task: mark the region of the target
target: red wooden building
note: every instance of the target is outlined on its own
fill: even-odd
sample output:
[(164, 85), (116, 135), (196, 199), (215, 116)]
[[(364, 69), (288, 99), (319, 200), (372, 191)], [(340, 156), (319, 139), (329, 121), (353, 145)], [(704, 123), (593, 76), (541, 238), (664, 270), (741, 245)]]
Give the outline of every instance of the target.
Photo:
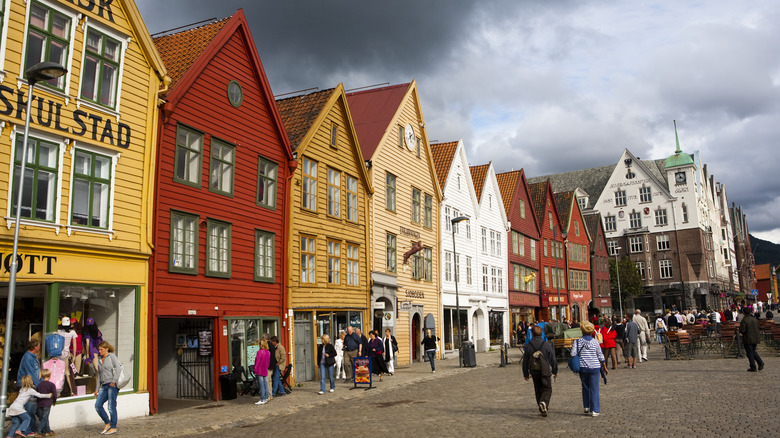
[(523, 169), (501, 173), (496, 175), (508, 221), (510, 222), (510, 230), (507, 237), (508, 252), (509, 294), (509, 303), (512, 326), (515, 330), (519, 321), (532, 322), (540, 308), (540, 299), (538, 282), (541, 278), (539, 272), (540, 266), (539, 249), (540, 231), (536, 216), (534, 212), (530, 194)]
[(588, 318), (587, 310), (591, 303), (590, 268), (590, 235), (584, 220), (574, 192), (556, 192), (554, 196), (560, 217), (562, 229), (567, 233), (565, 247), (566, 276), (568, 281), (569, 303), (571, 310), (571, 319), (581, 321)]
[(613, 313), (612, 307), (608, 253), (606, 246), (606, 241), (602, 218), (599, 212), (583, 214), (591, 239), (590, 247), (591, 255), (591, 277), (592, 305), (588, 308), (590, 320), (596, 315), (602, 315), (611, 316)]
[(564, 241), (566, 236), (562, 235), (562, 230), (560, 218), (549, 179), (542, 182), (529, 185), (529, 190), (540, 231), (541, 247), (540, 254), (541, 276), (540, 281), (541, 307), (537, 319), (547, 321), (559, 319), (559, 314), (569, 318), (569, 300), (565, 269), (566, 265), (564, 255)]
[(190, 398), (221, 399), (218, 375), (252, 366), (260, 337), (265, 333), (278, 336), (283, 346), (289, 345), (285, 308), (286, 299), (285, 284), (287, 262), (289, 178), (297, 164), (242, 9), (229, 18), (154, 39), (172, 80), (161, 107), (155, 202), (154, 255), (150, 276), (151, 346), (150, 358), (150, 411), (157, 412), (159, 399)]

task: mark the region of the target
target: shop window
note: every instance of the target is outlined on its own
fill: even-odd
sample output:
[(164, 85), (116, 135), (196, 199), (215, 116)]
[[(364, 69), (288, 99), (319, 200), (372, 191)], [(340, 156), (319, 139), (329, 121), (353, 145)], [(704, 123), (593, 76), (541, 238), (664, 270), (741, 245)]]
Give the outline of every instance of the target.
[(177, 128), (177, 137), (175, 155), (175, 164), (174, 181), (195, 187), (200, 187), (203, 144), (204, 134), (179, 124)]
[[(24, 71), (41, 62), (48, 61), (67, 67), (69, 64), (71, 44), (71, 24), (72, 18), (59, 10), (39, 2), (33, 2), (30, 8), (30, 14), (28, 22), (28, 28)], [(65, 89), (67, 74), (43, 83), (61, 91)]]
[(260, 341), (264, 336), (270, 339), (271, 336), (279, 336), (279, 321), (275, 318), (255, 318), (251, 319), (230, 319), (228, 323), (230, 343), (229, 345), (232, 370), (240, 366), (245, 370), (253, 369)]
[(262, 157), (259, 157), (258, 161), (258, 178), (257, 201), (257, 205), (263, 207), (271, 209), (275, 209), (276, 205), (277, 180), (278, 174), (278, 166), (277, 164)]
[(174, 272), (197, 274), (198, 268), (198, 231), (199, 217), (196, 215), (173, 211), (171, 213), (169, 261), (169, 271)]
[(358, 222), (358, 190), (357, 179), (348, 175), (346, 178), (346, 194), (347, 220), (354, 222)]
[(121, 64), (121, 54), (123, 50), (123, 45), (119, 40), (89, 26), (84, 44), (84, 58), (82, 64), (81, 86), (80, 97), (86, 100), (112, 109), (116, 108), (118, 89), (118, 81)]
[(255, 230), (255, 274), (254, 278), (256, 281), (275, 282), (275, 236), (273, 233), (260, 230)]
[(504, 340), (503, 333), (503, 326), (504, 312), (490, 311), (489, 314), (489, 325), (490, 343), (493, 345), (498, 344), (502, 344)]
[(111, 157), (83, 150), (76, 150), (73, 165), (71, 219), (71, 225), (76, 225), (103, 229), (107, 229), (109, 225), (109, 213), (113, 166)]
[(360, 271), (359, 270), (359, 246), (347, 244), (347, 284), (353, 286), (359, 286), (360, 283), (359, 278)]
[[(28, 137), (28, 143), (25, 174), (25, 181), (22, 194), (21, 213), (21, 218), (50, 222), (55, 222), (56, 210), (58, 199), (58, 175), (60, 163), (59, 144), (32, 137)], [(17, 197), (23, 145), (23, 135), (17, 135), (14, 157), (14, 186), (12, 190), (12, 195), (14, 200), (11, 213), (15, 213), (17, 205)]]
[(207, 276), (223, 277), (229, 278), (231, 274), (231, 224), (213, 219), (208, 219), (207, 224), (206, 273)]
[(235, 146), (212, 138), (210, 154), (210, 164), (209, 189), (213, 192), (222, 194), (233, 197), (235, 166), (235, 156), (236, 150)]
[(328, 284), (340, 284), (340, 263), (341, 257), (340, 253), (341, 243), (330, 240), (327, 242), (328, 248)]
[(327, 192), (328, 206), (328, 215), (337, 217), (341, 217), (341, 172), (330, 168), (328, 170)]
[(302, 207), (307, 210), (316, 211), (317, 209), (317, 163), (305, 157), (303, 159), (303, 186)]

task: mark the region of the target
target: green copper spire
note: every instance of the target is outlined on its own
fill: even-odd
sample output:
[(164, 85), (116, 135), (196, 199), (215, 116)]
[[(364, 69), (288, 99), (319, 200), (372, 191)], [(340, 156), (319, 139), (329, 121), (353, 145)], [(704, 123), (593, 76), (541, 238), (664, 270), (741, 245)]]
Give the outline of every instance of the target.
[(667, 169), (675, 167), (685, 166), (695, 164), (690, 154), (684, 153), (682, 152), (679, 141), (676, 124), (676, 119), (674, 125), (676, 144), (676, 149), (675, 154), (668, 157), (665, 164), (665, 168)]

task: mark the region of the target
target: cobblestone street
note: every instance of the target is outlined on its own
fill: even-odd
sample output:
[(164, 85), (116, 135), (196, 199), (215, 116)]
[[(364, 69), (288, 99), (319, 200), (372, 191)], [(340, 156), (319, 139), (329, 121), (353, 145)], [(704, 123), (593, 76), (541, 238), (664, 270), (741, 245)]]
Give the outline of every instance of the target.
[[(206, 403), (150, 417), (122, 420), (118, 426), (123, 436), (272, 436), (301, 437), (319, 434), (318, 430), (376, 436), (516, 436), (534, 434), (549, 436), (592, 436), (605, 433), (629, 436), (700, 437), (780, 436), (777, 405), (780, 400), (776, 383), (780, 377), (780, 359), (765, 349), (760, 350), (766, 362), (766, 369), (758, 373), (747, 373), (747, 359), (717, 359), (705, 356), (694, 360), (665, 360), (658, 345), (652, 344), (649, 361), (638, 364), (636, 369), (619, 368), (609, 373), (607, 386), (601, 385), (601, 417), (593, 418), (582, 415), (580, 380), (561, 363), (558, 378), (554, 384), (549, 418), (540, 417), (534, 401), (532, 382), (523, 380), (519, 366), (519, 349), (510, 350), (511, 365), (498, 368), (499, 359), (496, 353), (479, 354), (477, 369), (457, 369), (457, 360), (437, 361), (437, 374), (431, 374), (428, 364), (418, 364), (398, 371), (395, 376), (388, 376), (372, 390), (349, 390), (350, 385), (339, 382), (335, 393), (319, 396), (319, 383), (307, 382), (290, 394), (263, 406), (254, 406), (255, 397), (241, 396), (236, 400)], [(86, 432), (82, 430), (58, 431), (58, 435)]]

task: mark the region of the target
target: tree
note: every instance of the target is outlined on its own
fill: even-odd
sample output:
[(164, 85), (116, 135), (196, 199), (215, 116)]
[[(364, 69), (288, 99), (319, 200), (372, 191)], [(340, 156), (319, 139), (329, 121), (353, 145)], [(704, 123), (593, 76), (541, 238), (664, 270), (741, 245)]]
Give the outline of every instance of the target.
[(644, 294), (643, 282), (638, 268), (634, 262), (628, 257), (619, 259), (620, 289), (620, 294), (618, 291), (618, 284), (614, 258), (609, 259), (611, 294), (613, 303), (617, 303), (617, 307), (620, 307), (619, 295), (623, 300), (623, 309), (627, 309), (626, 302), (629, 297), (634, 298)]

